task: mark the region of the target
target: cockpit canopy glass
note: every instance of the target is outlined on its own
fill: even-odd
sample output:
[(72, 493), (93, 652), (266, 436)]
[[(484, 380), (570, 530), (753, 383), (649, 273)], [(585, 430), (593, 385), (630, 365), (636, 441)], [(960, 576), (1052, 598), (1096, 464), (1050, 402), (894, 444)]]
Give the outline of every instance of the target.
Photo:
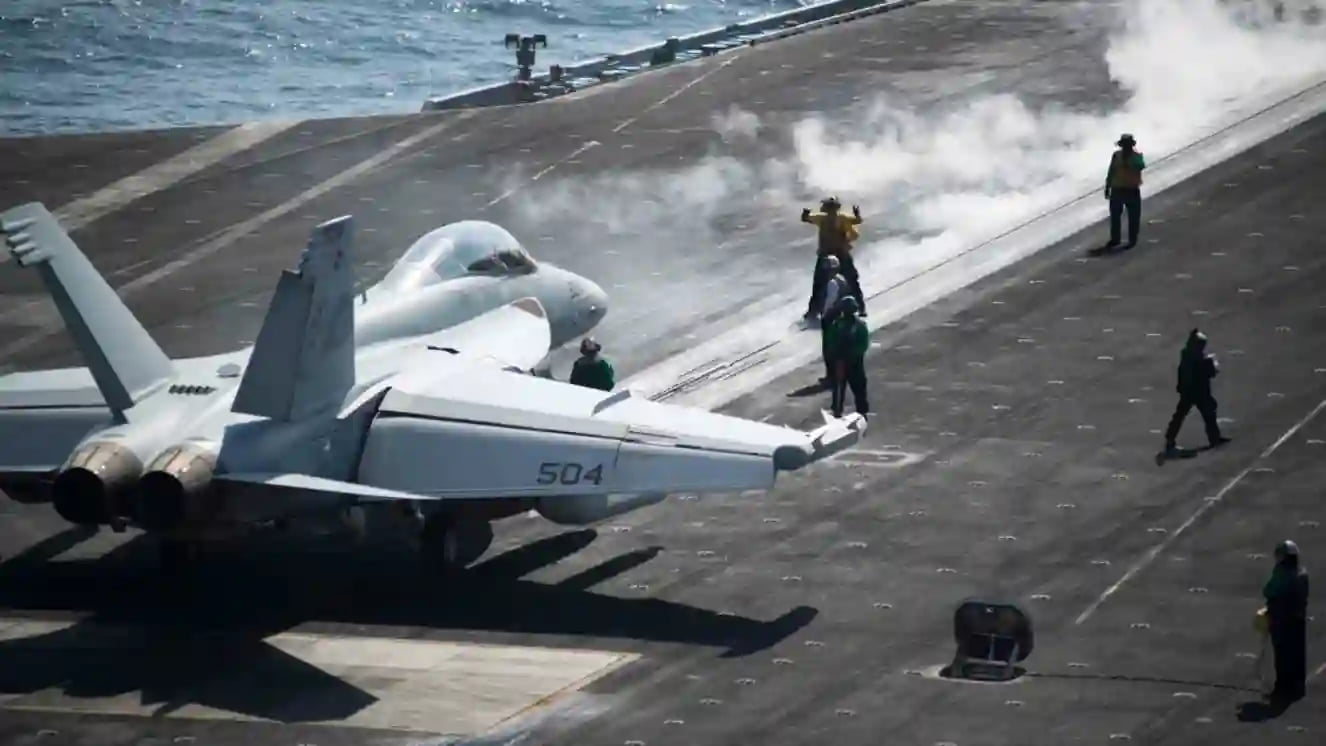
[(462, 221), (438, 228), (421, 237), (406, 251), (397, 264), (382, 281), (383, 286), (405, 289), (470, 275), (502, 276), (528, 274), (537, 270), (537, 264), (510, 233), (497, 225), (483, 221)]

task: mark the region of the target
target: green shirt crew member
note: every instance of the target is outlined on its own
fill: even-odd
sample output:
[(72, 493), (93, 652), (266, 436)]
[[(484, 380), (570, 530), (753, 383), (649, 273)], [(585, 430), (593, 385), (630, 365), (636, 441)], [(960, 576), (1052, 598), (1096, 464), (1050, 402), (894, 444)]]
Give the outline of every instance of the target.
[(832, 412), (835, 417), (841, 417), (845, 401), (846, 387), (851, 387), (856, 411), (863, 415), (869, 414), (869, 410), (864, 362), (864, 357), (870, 345), (868, 327), (858, 315), (859, 305), (854, 297), (848, 296), (840, 301), (838, 314), (829, 325), (826, 344), (833, 368), (836, 372), (833, 388)]
[(1309, 585), (1307, 572), (1299, 565), (1299, 549), (1294, 542), (1285, 540), (1275, 548), (1276, 565), (1263, 589), (1270, 636), (1274, 653), (1276, 676), (1274, 688), (1270, 696), (1273, 702), (1286, 703), (1301, 699), (1305, 694), (1307, 668), (1306, 655), (1306, 626)]
[(571, 384), (607, 391), (611, 391), (615, 385), (615, 373), (613, 367), (606, 359), (599, 357), (601, 346), (593, 339), (587, 337), (581, 341), (580, 350), (582, 356), (575, 361), (569, 380)]

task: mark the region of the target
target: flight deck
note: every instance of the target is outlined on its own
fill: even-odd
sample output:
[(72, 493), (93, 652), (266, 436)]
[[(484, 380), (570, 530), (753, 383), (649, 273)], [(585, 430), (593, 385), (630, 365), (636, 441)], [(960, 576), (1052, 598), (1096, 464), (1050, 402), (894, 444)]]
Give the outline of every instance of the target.
[[(1105, 237), (1103, 198), (1098, 223), (876, 333), (867, 361), (874, 419), (855, 451), (788, 476), (771, 493), (674, 499), (590, 529), (566, 529), (519, 517), (497, 524), (498, 543), (462, 580), (426, 576), (405, 552), (358, 553), (331, 542), (256, 541), (205, 556), (187, 586), (156, 583), (153, 554), (141, 539), (68, 527), (47, 507), (0, 501), (0, 742), (19, 744), (713, 744), (1308, 744), (1326, 730), (1321, 623), (1309, 622), (1309, 696), (1273, 718), (1258, 710), (1261, 641), (1251, 626), (1276, 541), (1294, 537), (1312, 571), (1325, 548), (1320, 487), (1326, 480), (1326, 263), (1317, 247), (1326, 228), (1326, 117), (1319, 116), (1147, 200), (1141, 243), (1129, 252), (1089, 256)], [(745, 135), (738, 106), (772, 133), (812, 112), (845, 117), (878, 92), (919, 107), (1001, 93), (1105, 111), (1120, 100), (1101, 65), (1107, 4), (932, 2), (687, 63), (529, 106), (148, 133), (0, 141), (0, 206), (37, 199), (83, 223), (70, 232), (171, 356), (215, 353), (253, 340), (279, 271), (291, 265), (315, 223), (349, 212), (360, 222), (357, 254), (366, 283), (377, 279), (413, 239), (443, 222), (476, 216), (506, 225), (536, 256), (600, 281), (614, 302), (599, 336), (623, 378), (746, 322), (764, 297), (805, 286), (813, 245), (796, 215), (817, 193), (741, 203), (705, 179), (748, 179), (741, 166), (787, 152), (787, 141)], [(953, 658), (952, 611), (970, 596), (1013, 600), (1033, 615), (1037, 644), (1022, 676), (1003, 684), (956, 682), (937, 673)], [(1204, 328), (1223, 367), (1214, 389), (1230, 445), (1157, 467), (1180, 348), (1189, 328)], [(17, 369), (79, 364), (34, 275), (0, 263), (0, 362)], [(810, 364), (738, 398), (723, 411), (800, 427), (816, 423), (828, 395), (807, 392), (820, 370)], [(680, 226), (647, 202), (626, 214), (629, 198), (650, 194), (695, 205), (696, 221)], [(1201, 445), (1200, 418), (1192, 414), (1179, 443)], [(684, 190), (657, 193), (676, 171), (694, 174)]]

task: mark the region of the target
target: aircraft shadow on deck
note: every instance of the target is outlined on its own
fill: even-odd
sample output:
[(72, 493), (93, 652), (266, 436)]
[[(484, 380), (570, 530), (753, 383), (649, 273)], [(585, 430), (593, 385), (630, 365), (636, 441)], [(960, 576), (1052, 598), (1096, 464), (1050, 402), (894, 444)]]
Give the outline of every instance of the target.
[(801, 605), (769, 623), (659, 599), (624, 599), (589, 591), (591, 587), (651, 560), (661, 549), (654, 547), (627, 552), (552, 585), (525, 580), (523, 576), (577, 552), (597, 538), (594, 530), (570, 531), (529, 543), (481, 562), (457, 579), (430, 576), (410, 557), (376, 548), (349, 549), (343, 544), (251, 542), (203, 558), (186, 577), (159, 578), (149, 542), (137, 538), (94, 560), (48, 561), (92, 535), (83, 529), (69, 529), (0, 564), (0, 609), (91, 613), (73, 626), (33, 637), (0, 642), (0, 694), (23, 695), (57, 687), (69, 697), (106, 697), (141, 692), (141, 704), (156, 706), (157, 717), (191, 704), (287, 723), (344, 720), (377, 701), (372, 695), (267, 643), (264, 639), (308, 621), (453, 630), (601, 637), (725, 647), (724, 658), (746, 655), (768, 648), (811, 622), (818, 611)]

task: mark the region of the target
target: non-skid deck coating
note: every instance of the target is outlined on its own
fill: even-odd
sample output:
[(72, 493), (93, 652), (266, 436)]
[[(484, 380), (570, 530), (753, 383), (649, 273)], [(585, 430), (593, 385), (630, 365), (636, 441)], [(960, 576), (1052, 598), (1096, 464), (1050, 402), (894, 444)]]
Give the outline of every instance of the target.
[[(642, 656), (576, 692), (566, 692), (473, 741), (498, 744), (1105, 744), (1314, 743), (1326, 728), (1319, 672), (1306, 700), (1266, 723), (1241, 723), (1235, 709), (1258, 696), (1251, 618), (1276, 540), (1297, 539), (1312, 571), (1320, 558), (1326, 414), (1308, 418), (1326, 396), (1321, 200), (1326, 184), (1326, 121), (1320, 118), (1148, 202), (1144, 242), (1129, 254), (1087, 259), (1103, 228), (1065, 242), (898, 326), (880, 330), (870, 362), (875, 419), (859, 454), (786, 478), (772, 494), (673, 500), (588, 532), (518, 518), (499, 526), (499, 543), (464, 585), (421, 576), (400, 557), (265, 543), (209, 559), (189, 586), (166, 591), (150, 582), (150, 553), (137, 543), (65, 530), (47, 509), (0, 503), (0, 601), (7, 619), (78, 620), (85, 629), (153, 630), (168, 642), (196, 630), (226, 644), (171, 656), (169, 650), (96, 668), (74, 644), (51, 651), (44, 668), (0, 669), (0, 696), (92, 699), (141, 691), (143, 701), (199, 706), (256, 697), (289, 707), (321, 680), (330, 694), (305, 706), (349, 708), (329, 664), (284, 670), (238, 692), (208, 688), (220, 669), (258, 668), (274, 654), (261, 642), (285, 634), (377, 639), (591, 650)], [(371, 173), (333, 204), (308, 203), (129, 297), (172, 352), (220, 349), (255, 328), (276, 271), (296, 253), (308, 221), (402, 177), (437, 181), (404, 191), (432, 217), (390, 205), (364, 239), (386, 262), (398, 243), (501, 194), (450, 201), (440, 191), (475, 188), (443, 165), (468, 163), (443, 131), (392, 166)], [(879, 66), (902, 84), (913, 69), (1003, 59), (988, 79), (1009, 89), (1088, 79), (1092, 33), (1051, 35), (1036, 55), (1018, 33), (1057, 18), (1055, 4), (935, 4), (769, 46), (766, 52), (814, 70), (826, 48), (917, 36), (965, 12), (978, 30), (959, 56), (937, 30), (929, 50)], [(438, 740), (376, 729), (0, 709), (0, 742), (55, 744), (419, 743)], [(161, 194), (156, 215), (200, 220), (150, 223), (125, 211), (88, 227), (119, 220), (178, 248), (107, 246), (105, 260), (128, 282), (186, 252), (198, 237), (293, 198), (335, 170), (262, 180), (256, 167), (200, 177)], [(1025, 677), (1009, 685), (963, 685), (928, 676), (952, 656), (951, 612), (962, 597), (993, 594), (1023, 603), (1036, 620), (1037, 644)], [(1215, 385), (1230, 446), (1158, 468), (1152, 460), (1171, 409), (1178, 349), (1193, 324), (1206, 328), (1225, 371)], [(550, 151), (590, 118), (570, 99), (490, 121), (545, 122), (547, 140), (484, 126), (485, 111), (456, 122), (494, 163), (530, 146), (531, 171), (557, 161)], [(814, 421), (823, 397), (787, 397), (817, 375), (808, 368), (730, 406), (729, 411), (793, 424)], [(447, 121), (442, 116), (340, 123), (346, 168), (375, 155), (384, 143)], [(679, 255), (659, 278), (623, 278), (639, 307), (612, 309), (637, 323), (657, 311), (671, 282), (696, 282), (713, 260)], [(595, 92), (594, 108), (632, 107), (728, 61), (723, 56)], [(334, 124), (309, 122), (237, 158), (328, 170), (322, 158), (287, 153)], [(671, 127), (704, 127), (713, 104), (682, 95), (653, 113)], [(260, 207), (231, 204), (229, 218), (184, 208), (228, 179)], [(631, 324), (619, 321), (614, 342), (628, 370), (667, 352), (630, 338)], [(752, 76), (739, 95), (788, 112), (805, 102)], [(654, 158), (674, 158), (698, 151), (708, 135), (653, 136)], [(535, 250), (582, 272), (613, 271), (577, 246)], [(23, 364), (71, 357), (55, 338), (26, 349)], [(689, 90), (727, 95), (717, 85), (744, 63), (739, 59)], [(1325, 662), (1319, 621), (1310, 627), (1310, 672)], [(599, 141), (572, 170), (615, 163)], [(771, 274), (804, 272), (802, 255), (773, 259)], [(835, 90), (848, 96), (868, 75), (854, 66)], [(33, 648), (22, 640), (0, 644), (0, 661)], [(1201, 445), (1195, 412), (1180, 441)], [(1017, 49), (1043, 68), (1013, 69)], [(174, 331), (171, 308), (196, 326)], [(31, 283), (25, 275), (3, 272), (4, 283)], [(249, 321), (233, 305), (256, 302)]]
[[(309, 634), (277, 634), (235, 651), (226, 637), (206, 634), (162, 635), (149, 627), (20, 620), (0, 620), (0, 648), (6, 652), (6, 681), (35, 680), (59, 670), (58, 657), (74, 654), (91, 684), (100, 672), (101, 686), (70, 690), (55, 676), (40, 690), (0, 694), (0, 707), (17, 710), (215, 720), (266, 720), (330, 724), (371, 729), (464, 734), (486, 731), (542, 702), (606, 674), (636, 657), (630, 654), (523, 646), (478, 645), (437, 641)], [(121, 686), (114, 678), (126, 667), (151, 669), (155, 660), (210, 658), (207, 675), (192, 682), (186, 697)], [(166, 674), (161, 668), (138, 675)]]

